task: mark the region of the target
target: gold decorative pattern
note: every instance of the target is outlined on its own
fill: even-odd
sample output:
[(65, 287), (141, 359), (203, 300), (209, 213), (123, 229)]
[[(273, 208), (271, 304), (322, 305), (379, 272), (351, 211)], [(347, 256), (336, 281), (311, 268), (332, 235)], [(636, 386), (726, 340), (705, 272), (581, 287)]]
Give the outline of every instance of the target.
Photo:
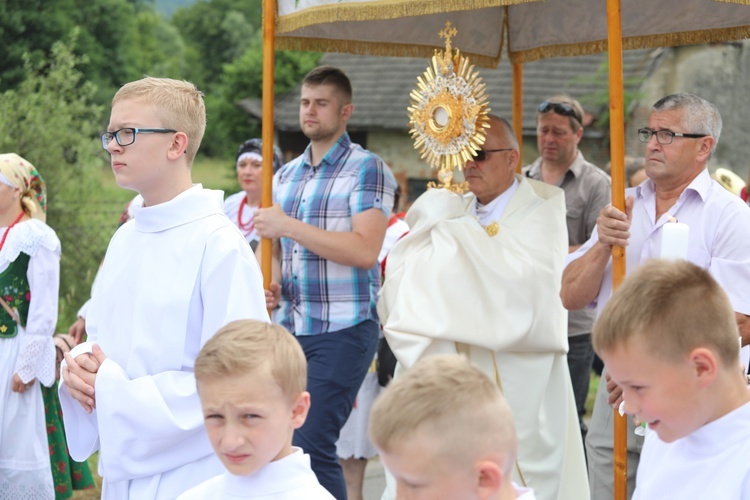
[(487, 234), (491, 237), (492, 237), (496, 236), (499, 232), (499, 226), (497, 222), (494, 222), (484, 227)]
[[(451, 40), (458, 32), (448, 21), (438, 35), (445, 40), (445, 49), (441, 51), (435, 50), (430, 65), (418, 79), (417, 87), (411, 93), (411, 105), (408, 109), (412, 136), (415, 147), (431, 167), (439, 170), (438, 179), (442, 183), (436, 187), (445, 187), (458, 192), (465, 192), (466, 184), (452, 185), (452, 172), (457, 168), (461, 170), (485, 141), (486, 130), (489, 126), (486, 88), (479, 75), (467, 58), (461, 55), (459, 50), (452, 48)], [(433, 182), (429, 187), (435, 187)]]

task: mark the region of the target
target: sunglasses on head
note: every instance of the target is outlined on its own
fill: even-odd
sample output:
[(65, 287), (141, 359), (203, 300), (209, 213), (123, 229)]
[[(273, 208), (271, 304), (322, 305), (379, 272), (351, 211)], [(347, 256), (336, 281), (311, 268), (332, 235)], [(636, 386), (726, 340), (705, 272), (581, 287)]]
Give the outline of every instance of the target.
[(565, 116), (572, 117), (582, 125), (582, 119), (573, 107), (567, 104), (547, 101), (543, 101), (538, 108), (538, 112), (542, 114), (546, 113), (550, 111), (560, 115)]
[(499, 149), (494, 149), (486, 150), (480, 149), (475, 151), (472, 160), (476, 162), (481, 162), (486, 160), (488, 153), (500, 152), (505, 151), (510, 151), (514, 148), (503, 148)]

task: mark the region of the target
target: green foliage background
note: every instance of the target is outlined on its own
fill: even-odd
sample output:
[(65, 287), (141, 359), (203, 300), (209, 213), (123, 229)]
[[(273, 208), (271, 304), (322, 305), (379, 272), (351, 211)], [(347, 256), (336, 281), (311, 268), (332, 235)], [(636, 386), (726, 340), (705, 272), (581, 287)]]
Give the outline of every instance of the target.
[[(205, 93), (208, 123), (198, 163), (225, 166), (229, 178), (236, 146), (248, 138), (260, 135), (259, 125), (236, 105), (241, 99), (262, 97), (262, 0), (158, 0), (121, 0), (6, 0), (0, 3), (0, 112), (0, 153), (15, 152), (36, 165), (48, 186), (48, 224), (56, 230), (63, 246), (58, 330), (67, 330), (79, 307), (88, 296), (91, 282), (123, 206), (134, 194), (101, 182), (110, 177), (108, 155), (101, 148), (98, 137), (107, 127), (110, 98), (122, 84), (146, 75), (191, 80)], [(278, 52), (275, 59), (275, 92), (282, 93), (292, 89), (317, 62), (320, 53)]]

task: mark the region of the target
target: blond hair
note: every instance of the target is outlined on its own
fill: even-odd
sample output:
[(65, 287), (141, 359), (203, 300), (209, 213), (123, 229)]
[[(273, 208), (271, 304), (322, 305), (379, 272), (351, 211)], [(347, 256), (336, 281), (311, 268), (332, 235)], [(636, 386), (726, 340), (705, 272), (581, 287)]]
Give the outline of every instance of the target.
[(194, 369), (196, 381), (241, 375), (267, 369), (287, 398), (291, 401), (298, 397), (306, 389), (307, 375), (307, 365), (305, 356), (297, 340), (281, 325), (246, 319), (234, 321), (221, 328), (202, 348), (195, 362)]
[(734, 366), (738, 363), (739, 333), (734, 312), (727, 295), (707, 271), (686, 261), (670, 261), (654, 259), (643, 265), (628, 277), (609, 301), (593, 327), (592, 339), (595, 350), (599, 353), (612, 351), (636, 337), (642, 340), (650, 353), (666, 361), (681, 361), (695, 348), (706, 347), (714, 351), (727, 366)]
[(153, 107), (162, 127), (169, 128), (185, 133), (188, 139), (188, 144), (185, 154), (188, 165), (191, 166), (201, 143), (206, 127), (206, 111), (202, 93), (190, 82), (164, 78), (145, 77), (139, 80), (128, 83), (121, 87), (113, 98), (112, 105), (123, 100), (138, 100)]
[(497, 387), (482, 371), (461, 355), (436, 355), (421, 359), (403, 375), (393, 380), (376, 401), (372, 409), (369, 432), (372, 440), (376, 447), (386, 452), (395, 444), (403, 441), (421, 431), (426, 431), (439, 450), (438, 455), (448, 457), (453, 463), (466, 465), (486, 454), (495, 454), (501, 457), (500, 467), (509, 475), (517, 453), (517, 439), (510, 409)]

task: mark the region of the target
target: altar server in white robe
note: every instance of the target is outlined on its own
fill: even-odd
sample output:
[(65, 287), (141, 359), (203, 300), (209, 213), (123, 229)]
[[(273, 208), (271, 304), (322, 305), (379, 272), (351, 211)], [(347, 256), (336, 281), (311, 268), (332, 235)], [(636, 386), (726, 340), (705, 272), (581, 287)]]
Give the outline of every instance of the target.
[(62, 369), (64, 385), (59, 389), (71, 457), (82, 461), (99, 450), (99, 472), (103, 477), (103, 499), (174, 499), (180, 493), (221, 472), (223, 466), (213, 452), (205, 430), (192, 367), (201, 346), (221, 327), (232, 320), (247, 318), (269, 321), (258, 264), (245, 239), (223, 212), (223, 194), (191, 183), (191, 166), (205, 129), (205, 109), (202, 94), (189, 82), (149, 77), (124, 85), (114, 97), (109, 125), (101, 143), (111, 156), (111, 165), (119, 186), (137, 191), (144, 198), (144, 206), (135, 210), (134, 219), (123, 225), (111, 239), (86, 318), (88, 340), (67, 354)]
[(567, 314), (559, 297), (562, 270), (567, 248), (564, 193), (558, 188), (513, 174), (519, 157), (518, 143), (508, 122), (492, 116), (484, 147), (464, 169), (471, 193), (460, 195), (445, 189), (430, 189), (413, 204), (406, 218), (412, 230), (391, 249), (378, 307), (385, 334), (401, 366), (407, 368), (426, 355), (462, 352), (498, 384), (510, 404), (518, 434), (519, 450), (512, 481), (533, 488), (540, 500), (577, 500), (589, 498), (586, 471), (573, 394), (567, 366)]

